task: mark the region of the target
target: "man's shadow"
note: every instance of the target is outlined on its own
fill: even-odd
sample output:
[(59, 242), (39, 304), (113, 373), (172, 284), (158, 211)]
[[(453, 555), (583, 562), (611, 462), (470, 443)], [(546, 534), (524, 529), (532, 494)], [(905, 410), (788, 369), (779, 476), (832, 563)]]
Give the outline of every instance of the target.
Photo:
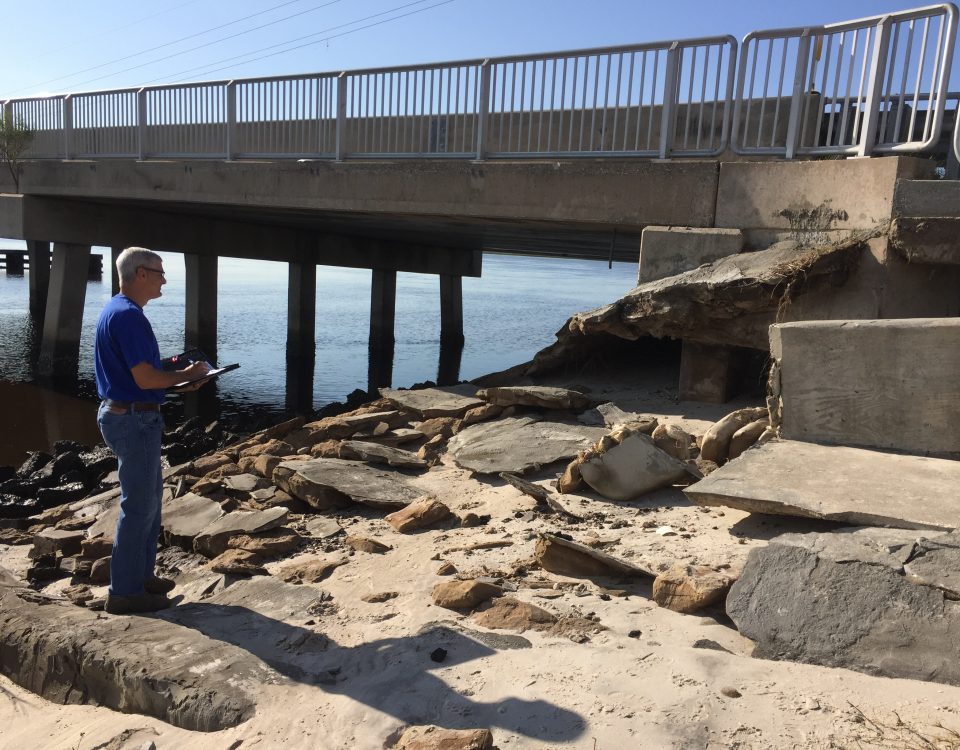
[[(531, 701), (513, 697), (490, 703), (476, 701), (449, 686), (432, 671), (494, 656), (502, 648), (530, 647), (529, 641), (519, 636), (477, 633), (488, 645), (441, 623), (434, 623), (412, 636), (382, 639), (344, 648), (321, 633), (273, 619), (246, 607), (198, 602), (157, 613), (156, 617), (197, 630), (208, 637), (229, 643), (249, 652), (288, 679), (351, 698), (408, 724), (435, 724), (449, 729), (496, 727), (546, 741), (569, 741), (583, 734), (586, 722), (582, 716), (543, 700)], [(523, 676), (491, 666), (486, 673), (520, 689)], [(438, 648), (446, 652), (441, 662), (433, 661), (431, 654), (439, 658)]]

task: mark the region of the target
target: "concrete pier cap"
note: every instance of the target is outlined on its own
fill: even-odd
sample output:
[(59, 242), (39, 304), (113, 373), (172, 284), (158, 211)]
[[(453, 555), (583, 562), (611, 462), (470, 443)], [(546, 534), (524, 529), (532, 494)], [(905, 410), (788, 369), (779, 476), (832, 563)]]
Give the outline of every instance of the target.
[(776, 365), (772, 393), (779, 406), (781, 437), (794, 440), (900, 451), (908, 453), (958, 458), (960, 449), (960, 318), (916, 318), (880, 320), (828, 320), (775, 324), (770, 327), (770, 351)]

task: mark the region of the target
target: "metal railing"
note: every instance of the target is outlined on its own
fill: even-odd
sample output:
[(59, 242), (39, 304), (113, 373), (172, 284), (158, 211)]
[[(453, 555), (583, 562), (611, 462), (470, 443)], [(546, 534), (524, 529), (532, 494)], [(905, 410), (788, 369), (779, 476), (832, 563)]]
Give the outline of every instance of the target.
[[(866, 155), (930, 150), (941, 136), (957, 25), (957, 8), (949, 3), (824, 26), (751, 32), (744, 39), (739, 57), (737, 40), (727, 36), (426, 65), (182, 84), (12, 100), (3, 103), (5, 116), (28, 126), (36, 133), (28, 158), (310, 158), (314, 159), (391, 158), (717, 157), (731, 146), (736, 153), (790, 158), (816, 154)], [(955, 126), (954, 145), (960, 159), (960, 129)]]
[(741, 48), (733, 122), (732, 148), (739, 154), (795, 155), (836, 154), (866, 156), (876, 153), (913, 153), (931, 148), (940, 138), (957, 26), (957, 8), (948, 3), (824, 26), (751, 32), (744, 38)]

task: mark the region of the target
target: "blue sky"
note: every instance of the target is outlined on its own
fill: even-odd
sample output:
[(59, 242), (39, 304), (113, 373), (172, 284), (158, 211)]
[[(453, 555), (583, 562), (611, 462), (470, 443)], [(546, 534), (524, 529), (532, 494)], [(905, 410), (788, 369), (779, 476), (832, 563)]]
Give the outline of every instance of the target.
[[(7, 1), (4, 8), (3, 64), (0, 68), (0, 99), (49, 93), (95, 90), (180, 81), (221, 79), (384, 66), (729, 34), (739, 38), (751, 30), (828, 23), (917, 6), (882, 0), (811, 0), (803, 2), (675, 0), (664, 3), (639, 0), (312, 0), (161, 0), (149, 4), (118, 0), (36, 0), (28, 3)], [(960, 86), (960, 60), (954, 60), (952, 89)], [(264, 59), (243, 62), (250, 55)]]

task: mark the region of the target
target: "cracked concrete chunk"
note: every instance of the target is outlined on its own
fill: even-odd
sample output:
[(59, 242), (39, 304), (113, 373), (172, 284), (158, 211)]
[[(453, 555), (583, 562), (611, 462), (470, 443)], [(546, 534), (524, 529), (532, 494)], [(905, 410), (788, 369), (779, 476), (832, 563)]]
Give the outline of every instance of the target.
[(900, 455), (840, 446), (825, 446), (794, 441), (773, 440), (753, 448), (683, 491), (699, 505), (722, 505), (755, 512), (825, 519), (858, 525), (950, 530), (960, 525), (955, 488), (960, 486), (960, 462), (909, 455)]
[(476, 396), (477, 388), (467, 383), (453, 386), (428, 388), (413, 390), (397, 390), (386, 388), (380, 388), (380, 395), (399, 407), (417, 412), (425, 419), (436, 417), (461, 417), (470, 409), (484, 405), (485, 402)]
[(472, 425), (462, 430), (448, 442), (448, 453), (459, 467), (483, 474), (506, 472), (523, 473), (560, 460), (572, 458), (581, 450), (586, 449), (607, 432), (602, 428), (543, 421), (528, 417), (508, 418)]
[(286, 491), (319, 510), (348, 506), (351, 501), (377, 508), (399, 509), (423, 497), (427, 494), (408, 483), (403, 476), (394, 472), (382, 470), (354, 461), (329, 458), (319, 458), (305, 461), (282, 462), (274, 471), (274, 482)]
[(606, 498), (617, 500), (631, 500), (653, 490), (670, 485), (688, 475), (687, 465), (655, 446), (651, 439), (641, 433), (634, 433), (617, 445), (581, 463), (578, 468), (582, 479), (595, 490)]

